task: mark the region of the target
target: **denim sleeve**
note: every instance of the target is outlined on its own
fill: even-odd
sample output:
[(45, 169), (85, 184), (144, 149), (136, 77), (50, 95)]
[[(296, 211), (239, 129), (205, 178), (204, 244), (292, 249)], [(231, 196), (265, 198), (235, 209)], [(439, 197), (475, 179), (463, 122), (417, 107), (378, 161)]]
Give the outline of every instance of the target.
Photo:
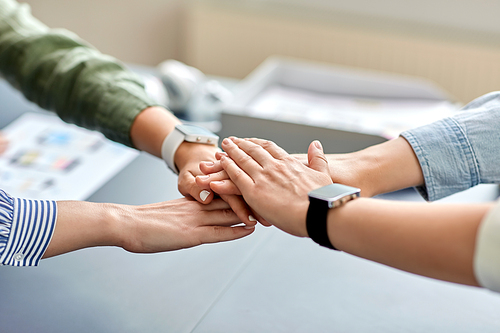
[(420, 163), (425, 181), (425, 185), (416, 189), (426, 200), (433, 201), (464, 190), (482, 183), (500, 183), (500, 171), (498, 167), (500, 163), (500, 92), (493, 92), (474, 100), (453, 117), (445, 118), (434, 123), (407, 131), (401, 134), (411, 145)]
[(26, 98), (47, 110), (55, 111), (64, 121), (101, 132), (110, 139), (131, 146), (130, 129), (135, 117), (145, 108), (158, 104), (147, 95), (140, 77), (128, 70), (114, 58), (102, 54), (72, 33), (61, 29), (51, 29), (33, 17), (27, 4), (20, 4), (13, 0), (0, 0), (0, 74), (23, 93)]

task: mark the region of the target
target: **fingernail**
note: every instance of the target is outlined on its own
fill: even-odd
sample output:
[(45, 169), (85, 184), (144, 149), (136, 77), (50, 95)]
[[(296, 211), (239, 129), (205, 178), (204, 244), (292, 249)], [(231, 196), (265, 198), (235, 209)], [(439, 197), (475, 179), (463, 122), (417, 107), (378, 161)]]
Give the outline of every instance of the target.
[(204, 190), (200, 192), (200, 199), (203, 201), (205, 201), (210, 194), (210, 192), (206, 190)]
[(212, 162), (202, 162), (206, 165), (205, 166), (211, 167), (214, 166), (214, 163)]
[(319, 149), (322, 149), (322, 146), (320, 141), (316, 140), (314, 142), (315, 146)]
[(199, 175), (196, 177), (202, 180), (207, 180), (211, 177), (208, 175)]
[(255, 228), (255, 224), (254, 226), (245, 226), (244, 229), (250, 229), (248, 230), (253, 229)]
[(222, 185), (224, 184), (224, 181), (212, 181), (211, 184)]
[(226, 145), (230, 144), (231, 141), (227, 138), (225, 138), (224, 140), (223, 138), (222, 144)]
[(256, 222), (257, 222), (257, 220), (254, 216), (250, 215), (248, 217), (249, 221)]

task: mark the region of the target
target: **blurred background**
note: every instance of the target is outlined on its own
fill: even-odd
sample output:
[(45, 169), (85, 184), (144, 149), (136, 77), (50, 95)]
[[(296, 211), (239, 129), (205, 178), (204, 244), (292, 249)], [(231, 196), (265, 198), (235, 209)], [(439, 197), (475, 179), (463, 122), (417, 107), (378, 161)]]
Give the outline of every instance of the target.
[(176, 59), (198, 68), (208, 74), (242, 79), (270, 55), (282, 55), (334, 64), (423, 77), (432, 80), (453, 95), (458, 101), (465, 103), (485, 93), (500, 89), (500, 1), (491, 0), (209, 0), (27, 0), (35, 16), (51, 27), (70, 29), (102, 51), (129, 63), (154, 66), (166, 59)]

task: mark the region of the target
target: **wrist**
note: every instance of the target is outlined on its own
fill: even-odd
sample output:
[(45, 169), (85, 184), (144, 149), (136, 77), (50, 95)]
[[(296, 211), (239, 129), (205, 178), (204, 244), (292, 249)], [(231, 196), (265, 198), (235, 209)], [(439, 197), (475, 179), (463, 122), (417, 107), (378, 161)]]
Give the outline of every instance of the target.
[(131, 128), (130, 134), (133, 145), (138, 149), (144, 151), (161, 158), (161, 147), (163, 142), (167, 135), (173, 131), (176, 125), (181, 124), (181, 122), (171, 113), (163, 107), (153, 106), (155, 107), (149, 107), (142, 111), (135, 119)]
[(103, 221), (107, 226), (107, 233), (108, 245), (116, 246), (125, 249), (130, 248), (130, 244), (134, 242), (135, 236), (137, 231), (134, 225), (135, 218), (138, 214), (134, 213), (135, 206), (112, 204), (106, 204), (103, 214)]
[(333, 181), (344, 184), (361, 188), (363, 197), (371, 197), (380, 194), (394, 191), (409, 187), (418, 186), (424, 183), (423, 177), (419, 162), (412, 148), (404, 138), (400, 137), (381, 144), (369, 147), (361, 151), (345, 154), (329, 155), (329, 161), (330, 173)]
[(196, 163), (197, 164), (202, 161), (215, 161), (215, 153), (220, 149), (213, 145), (202, 144), (189, 142), (184, 141), (178, 148), (174, 156), (174, 160), (176, 167), (177, 165), (178, 170), (182, 170), (186, 166), (192, 163)]
[(345, 154), (336, 154), (328, 155), (328, 160), (330, 175), (333, 182), (356, 187), (361, 189), (361, 195), (364, 197), (370, 197), (380, 193), (380, 190), (378, 186), (378, 177), (376, 176), (379, 172), (380, 168), (377, 155), (368, 150), (363, 150), (361, 151)]
[(109, 203), (97, 203), (97, 208), (96, 208), (98, 219), (97, 218), (96, 230), (98, 230), (101, 238), (101, 245), (112, 246), (116, 246), (121, 247), (122, 242), (123, 220), (122, 205), (113, 204)]
[(355, 242), (355, 238), (356, 233), (362, 233), (362, 230), (356, 230), (352, 233), (352, 229), (356, 229), (354, 220), (358, 218), (360, 212), (367, 201), (373, 199), (365, 198), (359, 198), (355, 200), (352, 200), (337, 208), (329, 210), (327, 217), (327, 231), (329, 240), (335, 247), (337, 250), (344, 251), (351, 253), (352, 247)]
[(53, 236), (43, 257), (46, 258), (80, 249), (97, 246), (119, 246), (120, 244), (117, 233), (120, 229), (118, 225), (119, 221), (115, 216), (113, 208), (115, 204), (95, 203), (80, 201), (57, 201), (57, 221)]

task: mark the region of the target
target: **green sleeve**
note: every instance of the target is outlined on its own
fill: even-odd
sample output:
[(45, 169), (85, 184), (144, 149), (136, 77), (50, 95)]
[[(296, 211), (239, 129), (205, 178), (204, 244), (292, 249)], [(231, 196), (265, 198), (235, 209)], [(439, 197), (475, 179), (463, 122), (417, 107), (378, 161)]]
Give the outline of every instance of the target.
[(50, 29), (32, 16), (28, 5), (18, 3), (13, 0), (0, 0), (0, 72), (6, 80), (19, 90), (31, 101), (48, 110), (55, 111), (64, 121), (102, 132), (109, 139), (131, 146), (130, 129), (133, 121), (140, 112), (149, 106), (158, 105), (146, 94), (141, 78), (128, 70), (114, 58), (102, 54), (70, 32), (63, 30)]

